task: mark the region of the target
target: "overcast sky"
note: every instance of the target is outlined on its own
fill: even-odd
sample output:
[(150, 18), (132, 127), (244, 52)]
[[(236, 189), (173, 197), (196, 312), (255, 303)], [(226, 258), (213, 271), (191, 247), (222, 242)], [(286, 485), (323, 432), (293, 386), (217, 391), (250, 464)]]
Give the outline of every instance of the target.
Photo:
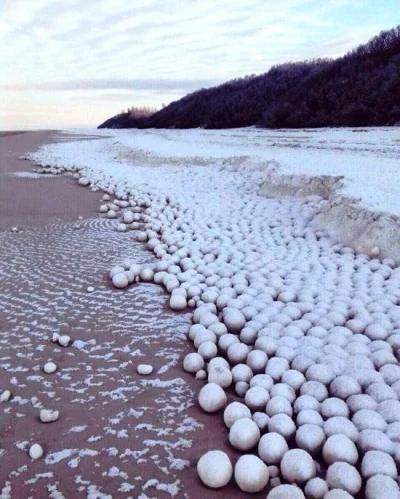
[(400, 24), (400, 0), (0, 0), (0, 129), (47, 128), (82, 126), (96, 126), (109, 117), (132, 105), (146, 105), (160, 107), (194, 90), (248, 74), (265, 72), (274, 64), (320, 57), (337, 57), (382, 31)]

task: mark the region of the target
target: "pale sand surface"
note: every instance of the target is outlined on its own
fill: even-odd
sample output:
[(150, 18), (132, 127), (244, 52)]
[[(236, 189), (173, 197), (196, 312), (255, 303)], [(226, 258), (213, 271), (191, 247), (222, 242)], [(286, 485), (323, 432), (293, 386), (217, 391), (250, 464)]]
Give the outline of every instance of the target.
[[(77, 186), (71, 179), (63, 177), (36, 179), (13, 177), (8, 173), (31, 171), (33, 166), (29, 161), (19, 160), (19, 156), (54, 138), (54, 131), (0, 136), (0, 391), (8, 389), (12, 392), (11, 402), (1, 403), (0, 470), (0, 491), (10, 491), (13, 498), (141, 497), (149, 497), (228, 498), (244, 496), (233, 484), (219, 491), (212, 491), (200, 484), (196, 471), (197, 460), (206, 450), (229, 447), (221, 416), (207, 415), (196, 406), (197, 392), (203, 385), (181, 368), (183, 355), (193, 350), (184, 335), (190, 324), (190, 314), (172, 312), (166, 306), (167, 296), (161, 287), (150, 284), (136, 285), (123, 292), (112, 289), (107, 278), (108, 269), (115, 263), (115, 254), (142, 263), (153, 261), (153, 256), (129, 234), (115, 232), (115, 221), (98, 218), (97, 211), (100, 195)], [(78, 342), (68, 348), (61, 348), (49, 340), (53, 332), (69, 335)], [(37, 419), (41, 408), (60, 410), (60, 419), (45, 425)], [(41, 443), (45, 452), (44, 458), (31, 462), (26, 451), (35, 442)], [(154, 374), (144, 379), (135, 373), (138, 363), (151, 363), (155, 368)], [(45, 375), (40, 368), (51, 359), (59, 366), (56, 374)], [(16, 224), (25, 230), (16, 234), (6, 230)], [(87, 293), (86, 286), (95, 286), (95, 293)], [(259, 498), (267, 496), (265, 492), (252, 497)], [(236, 396), (228, 393), (231, 402)]]

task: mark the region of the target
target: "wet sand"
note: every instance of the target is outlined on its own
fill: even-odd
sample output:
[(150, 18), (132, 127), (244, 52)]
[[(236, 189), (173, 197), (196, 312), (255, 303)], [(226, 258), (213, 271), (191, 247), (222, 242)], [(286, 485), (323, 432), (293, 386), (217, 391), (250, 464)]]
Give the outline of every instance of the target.
[[(219, 491), (209, 490), (200, 483), (196, 471), (197, 459), (208, 450), (229, 448), (222, 416), (204, 414), (197, 406), (197, 394), (202, 385), (181, 368), (183, 356), (193, 350), (185, 335), (190, 325), (190, 314), (172, 312), (166, 307), (167, 297), (161, 287), (150, 284), (135, 285), (123, 292), (111, 288), (107, 275), (110, 266), (128, 257), (139, 263), (152, 263), (153, 256), (135, 241), (132, 233), (120, 233), (115, 230), (116, 221), (99, 218), (97, 212), (100, 195), (78, 186), (68, 177), (39, 178), (11, 177), (10, 173), (31, 171), (34, 165), (17, 157), (56, 137), (53, 131), (0, 136), (0, 391), (8, 389), (12, 392), (11, 402), (1, 402), (0, 487), (13, 498), (79, 497), (232, 498), (244, 496), (233, 483)], [(41, 408), (60, 410), (60, 420), (49, 424), (40, 423), (38, 416)], [(53, 332), (70, 335), (75, 344), (65, 349), (50, 341)], [(32, 462), (26, 453), (30, 445), (36, 442), (42, 445), (45, 456)], [(154, 373), (144, 379), (135, 372), (139, 362), (154, 365)], [(45, 375), (41, 367), (51, 359), (59, 366), (55, 374)], [(23, 233), (13, 233), (6, 229), (17, 225), (24, 228)], [(94, 286), (94, 293), (87, 293), (87, 286)], [(251, 496), (265, 498), (265, 492)], [(238, 457), (238, 453), (232, 450), (231, 457)], [(231, 392), (230, 401), (236, 398)]]

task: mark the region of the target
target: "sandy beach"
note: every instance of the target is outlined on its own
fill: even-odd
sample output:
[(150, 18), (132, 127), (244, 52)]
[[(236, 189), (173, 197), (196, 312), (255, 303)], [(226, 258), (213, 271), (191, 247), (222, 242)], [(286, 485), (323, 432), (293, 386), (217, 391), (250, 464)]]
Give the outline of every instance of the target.
[[(11, 391), (11, 403), (2, 403), (0, 487), (3, 498), (84, 497), (188, 497), (242, 497), (241, 492), (232, 484), (220, 491), (207, 490), (200, 482), (196, 470), (197, 457), (211, 448), (226, 446), (227, 438), (222, 420), (201, 411), (196, 404), (197, 394), (203, 384), (182, 370), (182, 357), (193, 350), (185, 335), (190, 325), (189, 314), (172, 312), (166, 305), (167, 295), (161, 287), (150, 284), (137, 284), (124, 293), (111, 287), (107, 275), (118, 249), (118, 258), (129, 257), (139, 263), (153, 262), (155, 258), (128, 234), (115, 232), (115, 221), (97, 217), (100, 194), (78, 186), (72, 179), (61, 176), (29, 176), (34, 164), (18, 158), (43, 144), (56, 141), (57, 132), (28, 132), (19, 134), (3, 134), (0, 138), (1, 163), (0, 182), (0, 389)], [(58, 421), (45, 424), (38, 419), (41, 408), (58, 410), (60, 414)], [(70, 335), (73, 344), (66, 349), (50, 341), (54, 332)], [(44, 448), (44, 458), (36, 461), (29, 460), (28, 448), (37, 442)], [(135, 372), (139, 362), (154, 365), (155, 373), (145, 379)], [(42, 367), (51, 360), (57, 364), (57, 372), (51, 375), (43, 373)], [(9, 230), (16, 225), (23, 231), (15, 233)], [(87, 293), (87, 286), (94, 286), (95, 292)], [(233, 391), (229, 395), (230, 400), (237, 400)], [(252, 497), (266, 497), (263, 492)], [(230, 448), (232, 457), (239, 454)]]

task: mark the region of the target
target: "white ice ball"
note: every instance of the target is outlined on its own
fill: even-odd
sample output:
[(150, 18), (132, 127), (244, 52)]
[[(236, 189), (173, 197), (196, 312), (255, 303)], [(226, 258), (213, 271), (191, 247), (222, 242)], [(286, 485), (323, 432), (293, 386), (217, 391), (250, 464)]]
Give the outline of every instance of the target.
[(305, 451), (301, 449), (293, 449), (286, 452), (283, 457), (281, 463), (281, 472), (284, 479), (290, 483), (303, 483), (309, 480), (315, 476), (316, 472), (315, 464), (311, 456)]
[(137, 370), (138, 374), (143, 375), (148, 375), (152, 373), (153, 372), (153, 368), (151, 365), (147, 364), (141, 364), (137, 366)]
[(225, 425), (230, 429), (234, 423), (238, 420), (244, 418), (251, 418), (251, 412), (249, 408), (244, 404), (235, 401), (229, 404), (226, 408), (224, 412), (224, 419)]
[(53, 362), (48, 362), (44, 365), (43, 370), (46, 374), (50, 374), (54, 373), (57, 369), (57, 367), (55, 363)]
[(209, 370), (208, 377), (208, 382), (217, 384), (223, 388), (229, 387), (232, 383), (232, 373), (227, 367), (223, 366), (214, 366)]
[(346, 462), (350, 464), (355, 464), (358, 459), (358, 453), (357, 448), (352, 440), (350, 440), (347, 436), (340, 434), (330, 436), (325, 443), (322, 450), (322, 454), (325, 461), (329, 464), (333, 463), (337, 461), (341, 461)]
[(232, 446), (239, 450), (243, 451), (247, 451), (253, 448), (259, 442), (260, 438), (260, 431), (256, 423), (252, 419), (248, 418), (243, 418), (234, 422), (234, 423), (230, 429), (229, 436), (229, 440)]
[(115, 274), (112, 278), (112, 282), (113, 286), (119, 289), (122, 289), (127, 287), (129, 283), (129, 282), (128, 278), (126, 274), (122, 272)]
[(397, 476), (397, 471), (395, 462), (393, 458), (387, 453), (380, 451), (376, 451), (368, 451), (364, 456), (361, 463), (361, 473), (364, 479), (367, 479), (375, 475), (381, 474), (389, 476), (396, 480)]
[(240, 333), (246, 322), (245, 316), (237, 309), (229, 308), (225, 308), (223, 315), (223, 321), (227, 328), (229, 332), (234, 333)]
[(30, 447), (29, 451), (29, 455), (32, 460), (34, 460), (38, 459), (43, 456), (43, 454), (44, 452), (42, 447), (38, 444), (34, 444)]
[(354, 495), (358, 493), (361, 488), (362, 480), (360, 475), (355, 467), (351, 465), (346, 462), (335, 462), (329, 466), (326, 475), (326, 481), (330, 489), (335, 489), (335, 488), (344, 490), (350, 494)]
[(244, 455), (240, 457), (235, 466), (234, 474), (235, 480), (239, 488), (244, 492), (255, 493), (261, 491), (267, 485), (269, 478), (269, 474), (268, 467), (263, 462), (263, 461), (256, 456), (252, 455)]
[(203, 369), (205, 363), (203, 357), (197, 353), (190, 353), (186, 355), (183, 363), (183, 367), (186, 372), (192, 373), (196, 373), (202, 369)]
[(57, 341), (61, 346), (66, 347), (68, 346), (71, 340), (71, 338), (67, 335), (62, 335), (60, 336), (59, 336)]
[(199, 404), (202, 409), (206, 412), (210, 413), (219, 411), (226, 405), (227, 401), (227, 397), (225, 392), (220, 386), (215, 383), (208, 383), (200, 390), (198, 398)]
[(171, 309), (174, 310), (181, 311), (179, 310), (184, 310), (187, 306), (187, 302), (186, 297), (180, 294), (173, 294), (170, 299), (169, 304)]
[(267, 464), (279, 464), (284, 454), (289, 450), (288, 445), (286, 441), (283, 436), (277, 433), (271, 432), (262, 436), (259, 443), (258, 449), (258, 453), (261, 459)]
[(59, 411), (55, 410), (56, 411), (51, 410), (41, 409), (39, 417), (41, 422), (46, 423), (53, 422), (57, 420), (59, 416)]
[(307, 498), (310, 499), (323, 499), (325, 495), (328, 491), (328, 486), (326, 482), (322, 479), (318, 477), (315, 477), (308, 481), (306, 485), (304, 490)]
[(294, 485), (286, 484), (282, 484), (284, 485), (279, 485), (271, 490), (268, 494), (267, 499), (305, 499), (305, 496), (300, 488)]
[(198, 462), (197, 469), (198, 474), (202, 482), (210, 488), (218, 488), (226, 486), (231, 479), (233, 472), (233, 468), (230, 460), (226, 453), (219, 450), (213, 450), (215, 451), (210, 451), (203, 455)]

